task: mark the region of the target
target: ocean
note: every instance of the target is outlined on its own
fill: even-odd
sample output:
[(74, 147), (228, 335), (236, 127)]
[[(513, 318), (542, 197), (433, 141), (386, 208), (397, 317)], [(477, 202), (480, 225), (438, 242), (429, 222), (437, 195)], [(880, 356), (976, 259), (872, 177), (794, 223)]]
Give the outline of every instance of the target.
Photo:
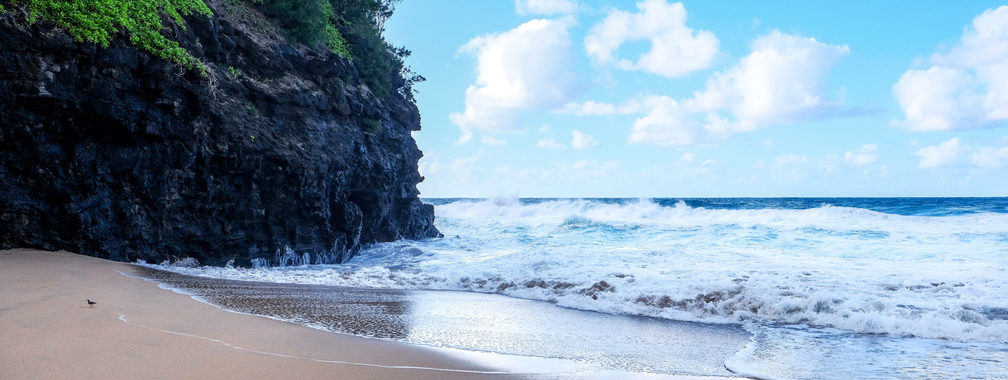
[[(412, 292), (411, 317), (395, 335), (329, 324), (320, 328), (454, 349), (570, 360), (617, 371), (705, 375), (735, 374), (769, 379), (856, 378), (1004, 378), (1008, 372), (1008, 198), (792, 198), (536, 199), (498, 198), (490, 199), (426, 199), (435, 206), (435, 223), (445, 238), (373, 244), (345, 264), (246, 268), (152, 266), (178, 273), (222, 279)], [(272, 316), (289, 320), (308, 321), (295, 315)], [(702, 364), (683, 368), (683, 360)]]

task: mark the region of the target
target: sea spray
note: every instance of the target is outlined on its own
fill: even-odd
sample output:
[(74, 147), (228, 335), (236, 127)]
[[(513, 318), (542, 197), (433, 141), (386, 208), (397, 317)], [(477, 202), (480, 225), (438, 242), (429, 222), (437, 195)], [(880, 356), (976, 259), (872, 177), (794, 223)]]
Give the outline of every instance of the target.
[[(718, 323), (761, 322), (831, 327), (852, 332), (944, 339), (965, 342), (1008, 342), (1008, 273), (1008, 218), (1003, 205), (983, 206), (957, 200), (919, 205), (917, 200), (765, 200), (762, 204), (753, 200), (579, 200), (524, 200), (506, 199), (437, 201), (437, 225), (446, 238), (372, 245), (347, 265), (244, 269), (226, 268), (171, 268), (184, 273), (236, 279), (382, 288), (467, 290), (549, 301), (565, 307), (605, 312)], [(705, 204), (712, 208), (692, 206), (688, 203)]]

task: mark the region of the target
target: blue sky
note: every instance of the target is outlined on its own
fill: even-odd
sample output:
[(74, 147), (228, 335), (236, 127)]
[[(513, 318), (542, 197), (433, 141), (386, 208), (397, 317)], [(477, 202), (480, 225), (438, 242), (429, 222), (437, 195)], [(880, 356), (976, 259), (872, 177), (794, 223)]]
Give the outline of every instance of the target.
[(806, 2), (644, 1), (504, 0), (406, 0), (387, 24), (386, 39), (413, 51), (407, 63), (429, 80), (417, 86), (423, 129), (413, 134), (426, 156), (420, 161), (421, 197), (702, 197), (747, 196), (1007, 196), (1008, 184), (1008, 7), (996, 2), (879, 1)]

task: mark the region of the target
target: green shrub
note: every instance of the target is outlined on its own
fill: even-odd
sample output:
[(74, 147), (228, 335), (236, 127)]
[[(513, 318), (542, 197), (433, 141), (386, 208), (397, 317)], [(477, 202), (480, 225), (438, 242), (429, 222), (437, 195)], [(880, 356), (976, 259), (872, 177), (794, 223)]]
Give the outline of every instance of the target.
[(325, 41), (328, 48), (335, 53), (345, 58), (352, 59), (352, 55), (348, 43), (336, 27), (332, 24), (328, 23), (325, 28)]
[[(383, 38), (384, 24), (393, 13), (395, 5), (402, 0), (249, 0), (293, 39), (316, 49), (325, 48), (341, 56), (354, 60), (363, 81), (382, 99), (395, 92), (407, 98), (413, 98), (413, 84), (425, 80), (403, 63), (410, 53), (407, 49), (393, 47)], [(170, 60), (188, 68), (195, 68), (206, 76), (206, 67), (188, 51), (162, 34), (162, 15), (166, 16), (185, 29), (183, 16), (194, 14), (210, 16), (211, 12), (203, 0), (0, 0), (24, 6), (28, 10), (30, 23), (42, 19), (54, 23), (78, 41), (89, 41), (107, 48), (117, 32), (125, 29), (132, 44), (159, 57)], [(245, 0), (225, 0), (236, 5)], [(232, 76), (238, 77), (241, 72), (231, 71)]]
[(261, 0), (259, 7), (264, 14), (285, 30), (291, 39), (311, 45), (323, 41), (323, 31), (332, 12), (326, 0)]
[(363, 80), (378, 97), (387, 98), (392, 92), (397, 92), (408, 98), (412, 98), (412, 84), (425, 80), (404, 65), (404, 60), (409, 54), (408, 50), (391, 46), (383, 39), (384, 24), (393, 13), (395, 5), (401, 0), (252, 0), (264, 13), (282, 27), (293, 40), (317, 48), (324, 47), (341, 56), (354, 60)]
[(408, 99), (413, 99), (413, 85), (426, 79), (415, 73), (405, 64), (405, 60), (410, 54), (409, 50), (392, 46), (382, 37), (385, 22), (392, 16), (395, 6), (400, 0), (330, 0), (334, 10), (334, 22), (349, 44), (351, 53), (362, 78), (377, 96), (385, 98), (395, 91)]
[(132, 44), (159, 57), (173, 61), (185, 67), (199, 69), (204, 76), (206, 67), (176, 42), (165, 37), (161, 32), (163, 27), (161, 19), (162, 13), (184, 28), (183, 16), (195, 14), (210, 16), (211, 12), (203, 0), (9, 0), (15, 4), (20, 4), (28, 10), (30, 23), (34, 23), (39, 18), (53, 23), (64, 30), (78, 41), (86, 41), (96, 43), (103, 47), (108, 47), (115, 33), (123, 29), (127, 31)]
[(347, 58), (351, 58), (350, 53), (345, 40), (338, 29), (333, 26), (332, 22), (334, 15), (332, 4), (327, 0), (253, 0), (264, 14), (284, 29), (292, 40), (317, 48), (325, 47), (335, 53)]

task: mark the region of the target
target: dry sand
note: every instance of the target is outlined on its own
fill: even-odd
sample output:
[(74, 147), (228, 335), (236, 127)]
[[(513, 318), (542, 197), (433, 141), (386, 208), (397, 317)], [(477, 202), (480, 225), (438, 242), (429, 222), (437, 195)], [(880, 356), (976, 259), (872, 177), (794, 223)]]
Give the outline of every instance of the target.
[[(185, 295), (160, 288), (156, 283), (129, 276), (136, 271), (133, 265), (69, 253), (20, 249), (0, 251), (0, 379), (218, 379), (223, 378), (376, 379), (583, 378), (615, 378), (727, 379), (718, 377), (675, 376), (605, 371), (544, 369), (538, 359), (470, 353), (458, 354), (432, 348), (329, 332), (253, 315), (228, 312)], [(86, 299), (98, 301), (92, 308), (87, 305)]]
[[(117, 271), (130, 273), (131, 265), (63, 252), (20, 250), (0, 251), (0, 379), (85, 378), (190, 378), (377, 378), (505, 378), (511, 375), (480, 373), (494, 370), (466, 362), (423, 347), (332, 333), (260, 317), (226, 312), (183, 295), (161, 289), (154, 283), (120, 275)], [(86, 298), (98, 301), (93, 308), (86, 306)]]

